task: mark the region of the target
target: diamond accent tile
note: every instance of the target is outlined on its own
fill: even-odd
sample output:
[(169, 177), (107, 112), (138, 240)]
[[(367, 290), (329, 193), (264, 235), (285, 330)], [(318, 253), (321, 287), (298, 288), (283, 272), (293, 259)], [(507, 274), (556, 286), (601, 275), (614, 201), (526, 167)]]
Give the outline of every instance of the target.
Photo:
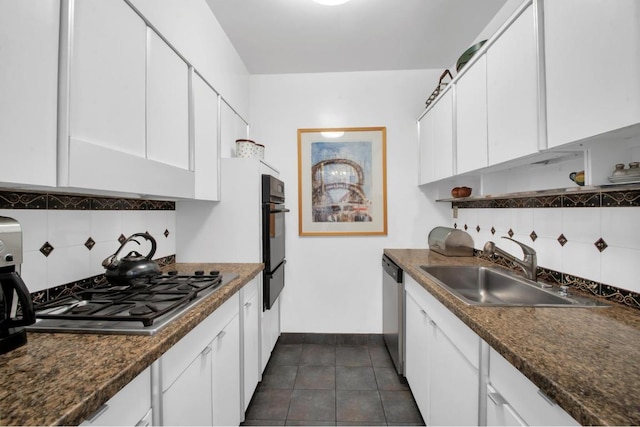
[(508, 232), (509, 237), (513, 237), (514, 233), (515, 234), (511, 228), (510, 228)]
[(121, 244), (125, 242), (127, 238), (122, 234), (118, 237), (118, 240)]
[(535, 241), (537, 238), (538, 237), (536, 233), (534, 232), (536, 231), (532, 231), (530, 235), (531, 240), (535, 242)]
[(96, 242), (95, 242), (90, 236), (84, 244), (86, 248), (90, 250), (94, 247)]
[(48, 257), (54, 249), (54, 248), (48, 241), (46, 242), (45, 242), (39, 250), (45, 257)]
[(481, 229), (479, 225), (476, 226), (476, 231), (479, 232), (480, 232)]
[(168, 239), (168, 237), (170, 233), (168, 230), (169, 229), (165, 229), (164, 233), (163, 233), (166, 239), (167, 237)]
[(599, 238), (594, 244), (599, 251), (602, 252), (608, 247), (608, 246), (605, 241), (601, 238)]
[(494, 226), (493, 228), (492, 226), (490, 230), (492, 235), (495, 235), (496, 230), (495, 230)]
[(564, 246), (568, 241), (566, 237), (562, 234), (557, 238), (557, 240), (561, 246)]

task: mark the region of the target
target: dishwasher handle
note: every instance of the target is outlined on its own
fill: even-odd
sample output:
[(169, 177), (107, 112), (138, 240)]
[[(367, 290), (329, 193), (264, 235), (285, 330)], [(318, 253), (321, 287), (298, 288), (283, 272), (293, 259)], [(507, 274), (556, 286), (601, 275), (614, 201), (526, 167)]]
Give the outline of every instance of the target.
[(395, 283), (403, 283), (403, 270), (397, 265), (387, 256), (383, 254), (382, 261), (382, 265), (385, 272), (387, 274), (393, 278)]

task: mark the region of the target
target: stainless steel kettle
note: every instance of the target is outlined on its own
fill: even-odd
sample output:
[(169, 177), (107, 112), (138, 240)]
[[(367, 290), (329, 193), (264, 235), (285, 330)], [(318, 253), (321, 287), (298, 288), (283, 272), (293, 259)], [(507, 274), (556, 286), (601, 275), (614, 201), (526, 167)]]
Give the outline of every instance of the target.
[[(133, 234), (123, 242), (118, 250), (112, 255), (108, 257), (102, 262), (102, 266), (106, 268), (105, 276), (110, 283), (114, 285), (125, 285), (129, 286), (143, 285), (149, 277), (161, 274), (160, 267), (152, 258), (156, 251), (157, 245), (156, 241), (148, 232)], [(145, 257), (136, 251), (132, 251), (122, 258), (118, 259), (118, 255), (123, 248), (131, 241), (141, 244), (135, 237), (142, 237), (151, 242), (151, 249)]]

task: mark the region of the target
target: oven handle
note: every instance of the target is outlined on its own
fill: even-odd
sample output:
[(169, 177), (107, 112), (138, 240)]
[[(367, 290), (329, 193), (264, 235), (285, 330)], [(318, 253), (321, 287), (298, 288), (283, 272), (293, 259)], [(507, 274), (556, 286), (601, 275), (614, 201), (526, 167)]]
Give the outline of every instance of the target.
[(269, 272), (265, 270), (264, 274), (265, 272), (266, 277), (270, 279), (273, 278), (273, 273), (279, 269), (280, 267), (284, 267), (285, 263), (286, 265), (287, 259), (281, 261), (281, 262), (276, 268)]
[(275, 210), (270, 210), (270, 214), (281, 213), (287, 213), (291, 211), (288, 209), (273, 209)]

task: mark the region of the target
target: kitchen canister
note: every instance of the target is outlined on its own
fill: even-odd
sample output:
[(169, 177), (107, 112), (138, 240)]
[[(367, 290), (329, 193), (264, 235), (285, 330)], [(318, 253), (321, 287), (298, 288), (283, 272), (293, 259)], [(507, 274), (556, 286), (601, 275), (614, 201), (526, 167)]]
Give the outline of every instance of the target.
[(247, 139), (236, 139), (236, 157), (245, 158), (251, 158), (255, 157), (255, 142), (251, 140)]
[(262, 144), (255, 143), (255, 157), (259, 159), (264, 159), (265, 151), (265, 146)]

